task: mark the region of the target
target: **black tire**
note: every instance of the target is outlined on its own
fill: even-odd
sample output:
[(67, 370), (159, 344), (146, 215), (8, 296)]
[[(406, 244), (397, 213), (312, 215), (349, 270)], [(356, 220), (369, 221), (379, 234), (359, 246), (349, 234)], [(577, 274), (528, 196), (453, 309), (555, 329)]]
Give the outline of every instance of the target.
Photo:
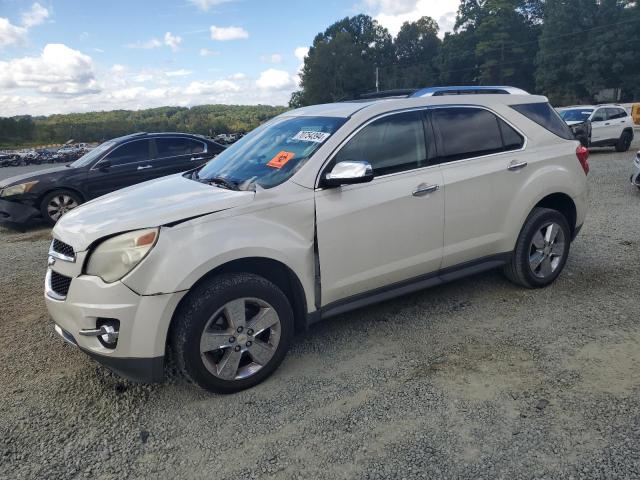
[[(538, 207), (533, 210), (525, 221), (518, 238), (511, 260), (504, 266), (504, 274), (509, 280), (518, 285), (528, 288), (542, 288), (554, 282), (564, 268), (569, 253), (571, 240), (571, 231), (566, 217), (556, 210)], [(563, 233), (564, 246), (559, 262), (551, 274), (542, 278), (536, 275), (530, 265), (530, 258), (534, 236), (542, 228), (549, 223), (554, 223), (559, 226)]]
[[(40, 210), (42, 218), (48, 225), (54, 225), (60, 217), (55, 218), (50, 215), (49, 208), (49, 204), (57, 197), (68, 197), (74, 201), (76, 206), (78, 206), (83, 203), (83, 199), (76, 193), (72, 191), (63, 189), (59, 189), (48, 193), (43, 198), (40, 204)], [(66, 211), (70, 210), (75, 207), (71, 207)]]
[[(216, 393), (227, 394), (253, 387), (267, 378), (280, 365), (288, 350), (294, 333), (294, 322), (292, 309), (287, 298), (279, 288), (264, 278), (253, 274), (241, 273), (221, 275), (214, 277), (195, 288), (183, 302), (176, 316), (170, 335), (172, 355), (179, 370), (187, 379), (205, 389)], [(205, 365), (200, 349), (201, 336), (212, 315), (231, 301), (248, 297), (261, 300), (271, 305), (279, 317), (280, 325), (280, 338), (272, 358), (254, 374), (243, 379), (227, 380), (215, 376)]]
[(621, 136), (618, 140), (615, 146), (615, 150), (618, 152), (624, 152), (628, 151), (631, 145), (633, 137), (631, 133), (627, 131), (624, 131)]

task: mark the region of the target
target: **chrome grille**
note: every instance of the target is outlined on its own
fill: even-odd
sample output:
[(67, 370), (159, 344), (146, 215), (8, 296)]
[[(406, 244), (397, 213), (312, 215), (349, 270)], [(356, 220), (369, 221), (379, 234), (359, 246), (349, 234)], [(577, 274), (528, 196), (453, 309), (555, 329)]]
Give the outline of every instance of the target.
[(54, 239), (51, 245), (49, 254), (60, 259), (70, 261), (75, 261), (75, 253), (73, 247), (57, 239)]

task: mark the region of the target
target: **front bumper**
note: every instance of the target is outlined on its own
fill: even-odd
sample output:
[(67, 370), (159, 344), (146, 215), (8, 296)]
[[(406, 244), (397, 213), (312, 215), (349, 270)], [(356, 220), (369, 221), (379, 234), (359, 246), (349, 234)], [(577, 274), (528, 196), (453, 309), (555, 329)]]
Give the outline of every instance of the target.
[[(139, 295), (119, 281), (109, 284), (94, 276), (80, 275), (72, 279), (66, 296), (51, 297), (51, 285), (45, 285), (45, 302), (48, 310), (56, 325), (56, 330), (67, 342), (75, 345), (96, 360), (117, 373), (132, 380), (147, 382), (160, 381), (162, 377), (167, 333), (174, 311), (185, 292), (145, 296)], [(96, 336), (82, 336), (79, 331), (95, 329), (99, 319), (115, 319), (119, 321), (119, 335), (115, 348), (107, 348)]]
[(26, 223), (34, 218), (40, 216), (40, 211), (36, 208), (30, 205), (24, 204), (19, 202), (0, 199), (0, 221), (21, 224)]

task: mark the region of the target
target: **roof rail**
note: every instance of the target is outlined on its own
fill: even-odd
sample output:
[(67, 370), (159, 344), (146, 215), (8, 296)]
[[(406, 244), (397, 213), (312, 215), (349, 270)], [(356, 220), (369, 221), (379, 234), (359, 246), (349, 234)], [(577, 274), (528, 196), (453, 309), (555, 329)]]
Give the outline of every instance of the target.
[(449, 86), (445, 87), (430, 87), (418, 90), (410, 96), (413, 97), (442, 96), (449, 95), (459, 95), (482, 94), (512, 94), (529, 95), (529, 93), (521, 89), (508, 86)]
[(359, 95), (358, 98), (363, 100), (383, 98), (406, 98), (411, 96), (419, 90), (417, 89), (394, 89), (388, 90), (375, 92), (371, 92)]

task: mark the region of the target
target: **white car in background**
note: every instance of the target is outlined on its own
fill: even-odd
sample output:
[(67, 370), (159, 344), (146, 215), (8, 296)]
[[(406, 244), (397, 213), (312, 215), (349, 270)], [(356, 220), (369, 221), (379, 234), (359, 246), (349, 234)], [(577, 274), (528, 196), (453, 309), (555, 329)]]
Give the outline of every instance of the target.
[(634, 137), (633, 126), (633, 120), (624, 107), (612, 104), (606, 105), (576, 106), (557, 109), (560, 115), (571, 128), (582, 123), (588, 122), (591, 126), (590, 138), (588, 140), (588, 147), (614, 146), (617, 152), (623, 152), (629, 149)]
[(631, 183), (640, 189), (640, 152), (639, 150), (636, 154), (634, 161), (634, 172), (631, 177)]

